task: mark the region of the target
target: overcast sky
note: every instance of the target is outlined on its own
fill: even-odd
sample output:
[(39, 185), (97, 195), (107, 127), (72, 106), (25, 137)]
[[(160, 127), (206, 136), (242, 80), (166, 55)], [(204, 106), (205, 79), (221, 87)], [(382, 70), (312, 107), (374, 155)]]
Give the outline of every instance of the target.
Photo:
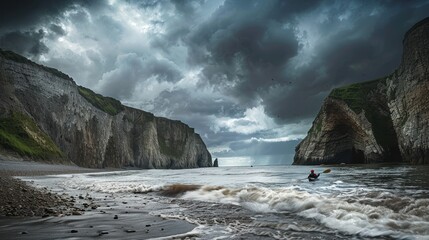
[(43, 1), (2, 1), (0, 19), (0, 48), (17, 52), (39, 63), (56, 68), (73, 77), (75, 82), (102, 94), (116, 98), (126, 105), (152, 112), (156, 115), (179, 120), (195, 128), (202, 137), (213, 156), (220, 158), (220, 165), (288, 164), (292, 162), (295, 147), (306, 134), (324, 99), (333, 88), (347, 84), (374, 79), (391, 73), (401, 61), (403, 35), (413, 24), (429, 15), (429, 1), (317, 1), (233, 0), (121, 1), (117, 0), (101, 1), (84, 0), (68, 1), (47, 0)]

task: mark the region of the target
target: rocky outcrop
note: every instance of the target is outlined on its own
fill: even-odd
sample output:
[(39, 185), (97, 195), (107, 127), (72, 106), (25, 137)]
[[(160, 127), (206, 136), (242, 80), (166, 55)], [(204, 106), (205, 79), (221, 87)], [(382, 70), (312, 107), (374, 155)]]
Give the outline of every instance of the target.
[[(82, 87), (78, 87), (72, 79), (59, 71), (36, 64), (20, 56), (8, 51), (0, 51), (0, 119), (0, 150), (10, 152), (17, 152), (24, 156), (37, 159), (57, 159), (68, 160), (80, 166), (89, 167), (119, 167), (130, 166), (142, 168), (183, 168), (206, 167), (212, 166), (211, 156), (200, 136), (184, 123), (154, 116), (153, 114), (121, 105), (117, 100), (106, 98)], [(44, 146), (49, 139), (58, 147), (51, 153), (43, 155), (34, 155), (33, 150)], [(26, 120), (15, 128), (11, 128), (5, 124), (13, 121), (12, 116), (23, 116)], [(31, 125), (40, 130), (41, 134), (30, 134), (28, 126)], [(39, 136), (45, 134), (46, 141)]]
[(429, 164), (429, 97), (428, 93), (429, 83), (429, 17), (418, 23), (407, 32), (403, 40), (404, 49), (403, 58), (400, 66), (394, 73), (384, 78), (334, 89), (325, 101), (305, 139), (297, 146), (294, 160), (294, 164), (314, 164), (400, 162), (416, 164)]
[(218, 161), (217, 157), (214, 161), (213, 166), (214, 167), (218, 167)]

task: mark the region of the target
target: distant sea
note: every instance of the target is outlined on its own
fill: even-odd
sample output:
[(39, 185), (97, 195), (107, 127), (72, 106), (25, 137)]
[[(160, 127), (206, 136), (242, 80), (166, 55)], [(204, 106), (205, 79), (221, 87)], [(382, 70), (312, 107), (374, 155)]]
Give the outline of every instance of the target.
[[(331, 169), (331, 173), (321, 174), (319, 181), (309, 182), (307, 176), (312, 166), (275, 166), (229, 167), (171, 170), (138, 170), (115, 172), (49, 176), (25, 178), (23, 180), (31, 180), (40, 187), (47, 187), (58, 193), (65, 193), (73, 195), (89, 193), (100, 201), (109, 196), (118, 204), (126, 200), (132, 206), (146, 206), (150, 214), (167, 218), (182, 219), (198, 225), (192, 232), (201, 239), (371, 239), (429, 239), (429, 166), (385, 166), (364, 165), (360, 166), (320, 167), (312, 168), (317, 172), (322, 172), (327, 168)], [(151, 207), (161, 203), (163, 207)]]

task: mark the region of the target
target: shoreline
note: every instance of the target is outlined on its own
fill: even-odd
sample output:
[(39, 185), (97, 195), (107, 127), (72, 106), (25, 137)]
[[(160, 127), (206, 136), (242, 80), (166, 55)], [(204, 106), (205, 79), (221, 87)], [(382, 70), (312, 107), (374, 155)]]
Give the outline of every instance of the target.
[(126, 169), (95, 169), (83, 168), (71, 165), (51, 164), (18, 160), (11, 160), (0, 155), (0, 203), (0, 239), (59, 239), (66, 238), (89, 239), (96, 237), (127, 239), (165, 238), (170, 239), (176, 237), (186, 237), (197, 226), (184, 220), (168, 219), (150, 214), (151, 207), (145, 206), (133, 206), (125, 204), (114, 206), (114, 197), (106, 195), (104, 199), (94, 197), (95, 193), (77, 194), (79, 195), (58, 194), (44, 187), (40, 188), (18, 178), (21, 177), (34, 177), (50, 175), (71, 174), (116, 171), (126, 171)]
[(85, 173), (98, 172), (115, 171), (119, 171), (123, 169), (103, 169), (85, 168), (70, 164), (51, 163), (31, 161), (9, 156), (0, 155), (0, 174), (3, 176), (32, 176), (53, 175), (62, 174)]

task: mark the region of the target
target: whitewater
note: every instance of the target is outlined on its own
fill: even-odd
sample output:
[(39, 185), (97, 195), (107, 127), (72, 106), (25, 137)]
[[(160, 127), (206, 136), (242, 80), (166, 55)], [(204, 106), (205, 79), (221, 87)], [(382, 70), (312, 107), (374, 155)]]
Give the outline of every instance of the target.
[[(131, 206), (145, 206), (151, 215), (167, 218), (185, 220), (198, 226), (189, 234), (200, 239), (363, 239), (429, 239), (429, 182), (427, 174), (429, 167), (425, 166), (369, 166), (312, 167), (306, 166), (275, 166), (229, 167), (171, 170), (136, 170), (94, 173), (28, 177), (22, 178), (38, 187), (45, 187), (59, 194), (80, 195), (90, 194), (101, 201), (109, 197), (114, 200), (110, 205), (118, 205), (126, 201)], [(328, 168), (332, 169), (330, 173), (322, 173), (319, 181), (310, 182), (306, 179), (311, 168), (320, 173)]]

